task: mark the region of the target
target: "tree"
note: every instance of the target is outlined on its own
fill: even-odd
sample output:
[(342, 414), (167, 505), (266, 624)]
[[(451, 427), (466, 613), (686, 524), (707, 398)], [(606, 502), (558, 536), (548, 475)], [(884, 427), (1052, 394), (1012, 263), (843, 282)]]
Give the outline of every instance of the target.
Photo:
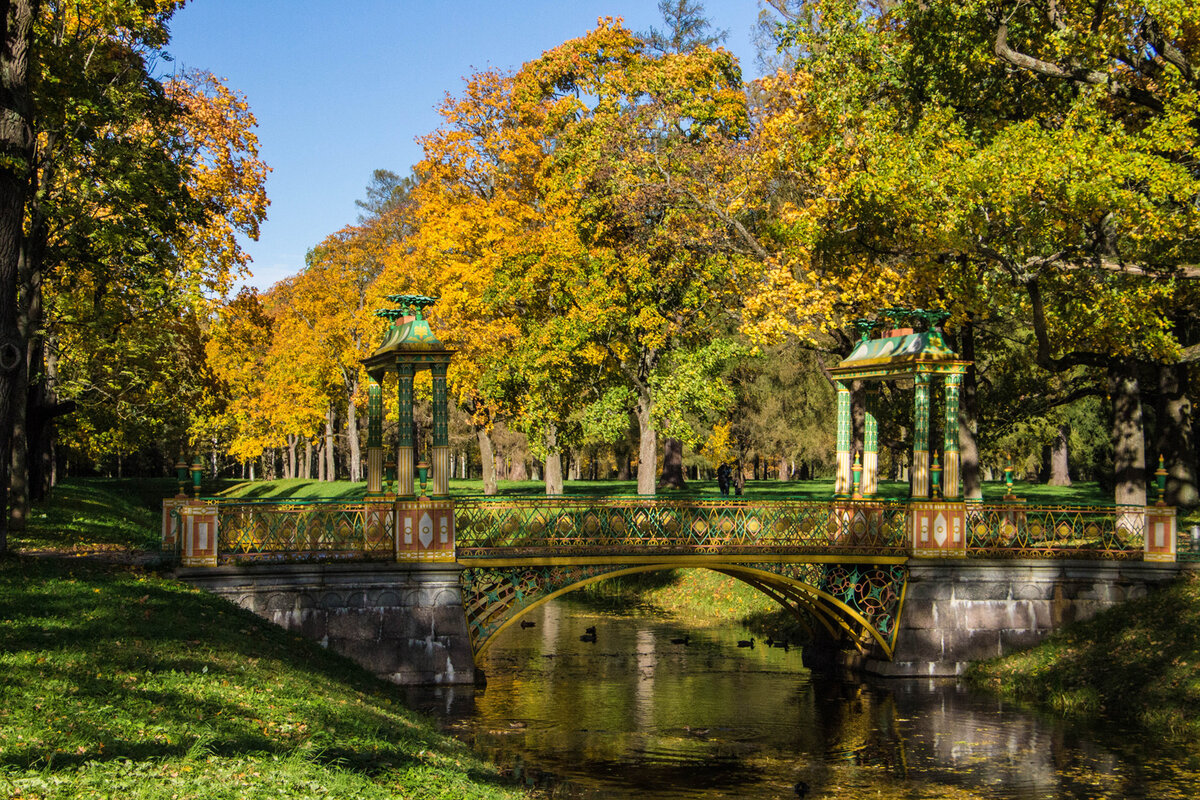
[(728, 30), (715, 30), (710, 32), (711, 23), (704, 13), (703, 3), (698, 0), (660, 0), (657, 5), (666, 27), (662, 31), (653, 27), (640, 35), (650, 51), (663, 54), (691, 52), (699, 46), (710, 48), (725, 41), (728, 35)]
[(25, 344), (18, 326), (18, 274), (21, 251), (24, 210), (28, 188), (28, 170), (33, 154), (32, 107), (30, 89), (32, 30), (38, 11), (38, 0), (10, 0), (0, 7), (5, 28), (3, 48), (0, 52), (0, 149), (4, 156), (0, 163), (0, 478), (5, 478), (0, 493), (0, 556), (7, 552), (8, 487), (7, 470), (14, 426), (14, 407), (20, 400)]
[(517, 75), (517, 96), (546, 110), (552, 158), (539, 175), (548, 215), (556, 222), (522, 241), (523, 250), (506, 261), (501, 287), (510, 303), (529, 310), (521, 318), (534, 328), (555, 317), (559, 336), (546, 344), (587, 354), (589, 366), (605, 372), (604, 385), (620, 380), (632, 389), (640, 431), (638, 492), (653, 495), (657, 476), (656, 384), (668, 367), (673, 353), (697, 349), (707, 342), (714, 320), (736, 304), (728, 281), (739, 256), (713, 241), (724, 239), (725, 226), (699, 198), (700, 185), (693, 180), (704, 163), (708, 174), (721, 173), (720, 154), (728, 142), (744, 134), (747, 118), (739, 71), (730, 54), (700, 46), (685, 54), (646, 55), (633, 35), (610, 19), (587, 35), (547, 52)]
[[(1077, 41), (1024, 5), (1002, 13), (1007, 38), (996, 39), (996, 9), (988, 4), (908, 4), (864, 14), (855, 2), (814, 2), (788, 28), (783, 42), (805, 54), (794, 73), (768, 80), (761, 149), (783, 194), (775, 201), (774, 258), (753, 303), (762, 310), (761, 329), (831, 331), (846, 317), (886, 303), (944, 307), (952, 312), (951, 327), (967, 332), (979, 324), (1023, 326), (1034, 332), (1032, 357), (1041, 368), (1056, 372), (1109, 365), (1116, 358), (1133, 362), (1177, 360), (1181, 346), (1170, 325), (1188, 292), (1180, 292), (1181, 266), (1194, 260), (1187, 231), (1195, 228), (1195, 204), (1177, 200), (1196, 195), (1195, 179), (1186, 168), (1194, 137), (1192, 91), (1167, 78), (1163, 85), (1175, 99), (1161, 104), (1165, 116), (1151, 121), (1132, 89), (1107, 91), (1087, 79), (1064, 84), (1043, 73), (1015, 72), (996, 62), (991, 52), (1021, 29), (1021, 41), (1066, 54)], [(1095, 49), (1079, 48), (1079, 64), (1115, 51), (1094, 41)], [(1128, 479), (1126, 498), (1138, 492), (1138, 467), (1117, 467)], [(1126, 377), (1109, 385), (1132, 392), (1137, 383)], [(784, 320), (779, 310), (800, 312), (806, 320)], [(1115, 418), (1134, 425), (1140, 416), (1130, 411)]]

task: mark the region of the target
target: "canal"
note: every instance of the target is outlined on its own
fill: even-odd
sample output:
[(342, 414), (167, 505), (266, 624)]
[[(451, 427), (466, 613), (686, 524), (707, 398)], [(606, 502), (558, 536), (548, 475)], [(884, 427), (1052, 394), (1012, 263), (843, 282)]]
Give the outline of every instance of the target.
[(655, 617), (598, 612), (557, 600), (528, 615), (525, 627), (512, 626), (485, 654), (486, 689), (409, 690), (409, 705), (435, 715), (445, 729), (515, 776), (557, 798), (635, 798), (642, 800), (797, 798), (994, 798), (998, 800), (1200, 798), (1200, 751), (1177, 751), (1108, 725), (1084, 727), (971, 692), (951, 681), (845, 681), (817, 675), (803, 668), (798, 648), (771, 647), (739, 626), (690, 630)]

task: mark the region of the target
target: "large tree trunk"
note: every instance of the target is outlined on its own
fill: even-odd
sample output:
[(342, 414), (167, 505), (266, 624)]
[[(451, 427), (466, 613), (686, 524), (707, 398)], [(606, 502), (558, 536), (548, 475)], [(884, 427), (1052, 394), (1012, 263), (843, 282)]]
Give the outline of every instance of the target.
[(557, 439), (557, 433), (554, 425), (548, 426), (544, 435), (547, 454), (545, 461), (545, 488), (547, 496), (562, 495), (564, 489), (563, 485), (562, 454)]
[(304, 479), (309, 480), (313, 479), (313, 442), (311, 438), (306, 438), (305, 445), (305, 449), (304, 462), (301, 475)]
[(1172, 506), (1190, 508), (1200, 503), (1200, 493), (1197, 486), (1196, 454), (1193, 433), (1193, 415), (1189, 392), (1188, 367), (1185, 363), (1159, 366), (1159, 385), (1157, 450), (1164, 458), (1168, 475), (1165, 501)]
[(337, 476), (335, 454), (335, 436), (334, 432), (336, 421), (335, 410), (332, 403), (328, 405), (325, 423), (325, 444), (324, 448), (326, 480), (335, 481)]
[(648, 387), (639, 389), (639, 396), (635, 411), (639, 428), (639, 443), (637, 485), (637, 494), (645, 496), (654, 496), (657, 467), (657, 437), (651, 414), (652, 398)]
[(1069, 426), (1065, 423), (1058, 426), (1054, 440), (1048, 448), (1048, 484), (1054, 486), (1070, 486), (1072, 483), (1069, 472)]
[(960, 399), (959, 423), (960, 475), (963, 499), (969, 501), (982, 501), (982, 487), (977, 439), (979, 414), (978, 397), (978, 380), (975, 365), (974, 324), (969, 319), (962, 329), (960, 337), (960, 357), (969, 364), (962, 383)]
[(659, 489), (686, 489), (687, 486), (683, 470), (683, 441), (673, 437), (665, 437), (664, 442), (664, 452), (662, 474), (658, 485)]
[[(10, 467), (15, 405), (26, 401), (16, 395), (23, 385), (26, 349), (18, 324), (19, 263), (23, 246), (23, 224), (35, 140), (31, 124), (33, 112), (29, 86), (33, 22), (37, 14), (38, 0), (2, 0), (0, 10), (5, 27), (3, 46), (0, 50), (0, 151), (5, 155), (0, 161), (0, 473), (8, 473)], [(7, 552), (9, 475), (0, 474), (0, 555)]]
[(481, 453), (481, 466), (484, 495), (496, 495), (498, 490), (494, 446), (490, 434), (486, 426), (476, 425), (475, 430)]
[(293, 479), (299, 476), (298, 470), (298, 466), (296, 462), (297, 456), (297, 436), (293, 434), (289, 434), (286, 438), (287, 446), (286, 445), (285, 478), (289, 479)]
[(1115, 488), (1114, 500), (1117, 505), (1145, 505), (1146, 497), (1145, 446), (1140, 391), (1135, 362), (1123, 361), (1109, 368), (1108, 380), (1113, 412), (1112, 431)]

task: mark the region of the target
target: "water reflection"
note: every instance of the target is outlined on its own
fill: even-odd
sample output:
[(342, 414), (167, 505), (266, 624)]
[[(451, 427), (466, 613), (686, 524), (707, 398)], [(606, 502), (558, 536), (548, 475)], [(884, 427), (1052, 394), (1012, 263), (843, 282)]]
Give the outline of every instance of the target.
[[(1200, 797), (1197, 765), (1189, 755), (1165, 752), (1113, 730), (1083, 731), (939, 681), (849, 683), (815, 676), (802, 668), (798, 649), (736, 647), (750, 633), (736, 628), (686, 632), (656, 619), (593, 614), (553, 602), (532, 617), (533, 627), (509, 629), (491, 648), (483, 665), (489, 681), (484, 691), (459, 688), (409, 692), (409, 704), (437, 715), (451, 732), (528, 783), (550, 789), (555, 797), (678, 800), (685, 798), (795, 798), (797, 784), (807, 785), (806, 798), (996, 798), (1001, 800)], [(596, 627), (595, 642), (579, 639), (589, 626)], [(689, 633), (689, 643), (672, 643)]]

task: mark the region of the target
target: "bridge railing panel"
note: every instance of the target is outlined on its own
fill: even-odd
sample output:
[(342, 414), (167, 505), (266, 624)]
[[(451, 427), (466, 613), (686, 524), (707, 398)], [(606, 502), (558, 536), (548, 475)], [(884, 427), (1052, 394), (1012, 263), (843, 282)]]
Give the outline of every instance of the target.
[(754, 552), (772, 549), (789, 552), (902, 553), (905, 546), (904, 505), (877, 503), (836, 504), (813, 502), (736, 503), (704, 500), (673, 501), (614, 498), (578, 500), (569, 498), (489, 499), (467, 498), (456, 500), (456, 540), (460, 555), (473, 556), (508, 554), (539, 555), (554, 551), (581, 554), (591, 551), (688, 554)]
[(368, 558), (387, 558), (393, 555), (393, 545), (390, 537), (369, 535), (365, 507), (362, 503), (324, 502), (294, 503), (241, 503), (221, 502), (219, 506), (219, 538), (220, 556), (234, 560), (277, 557)]
[(1005, 503), (999, 504), (967, 505), (968, 556), (1011, 558), (1082, 558), (1135, 559), (1142, 557), (1146, 531), (1146, 510), (1139, 506), (1034, 506)]

